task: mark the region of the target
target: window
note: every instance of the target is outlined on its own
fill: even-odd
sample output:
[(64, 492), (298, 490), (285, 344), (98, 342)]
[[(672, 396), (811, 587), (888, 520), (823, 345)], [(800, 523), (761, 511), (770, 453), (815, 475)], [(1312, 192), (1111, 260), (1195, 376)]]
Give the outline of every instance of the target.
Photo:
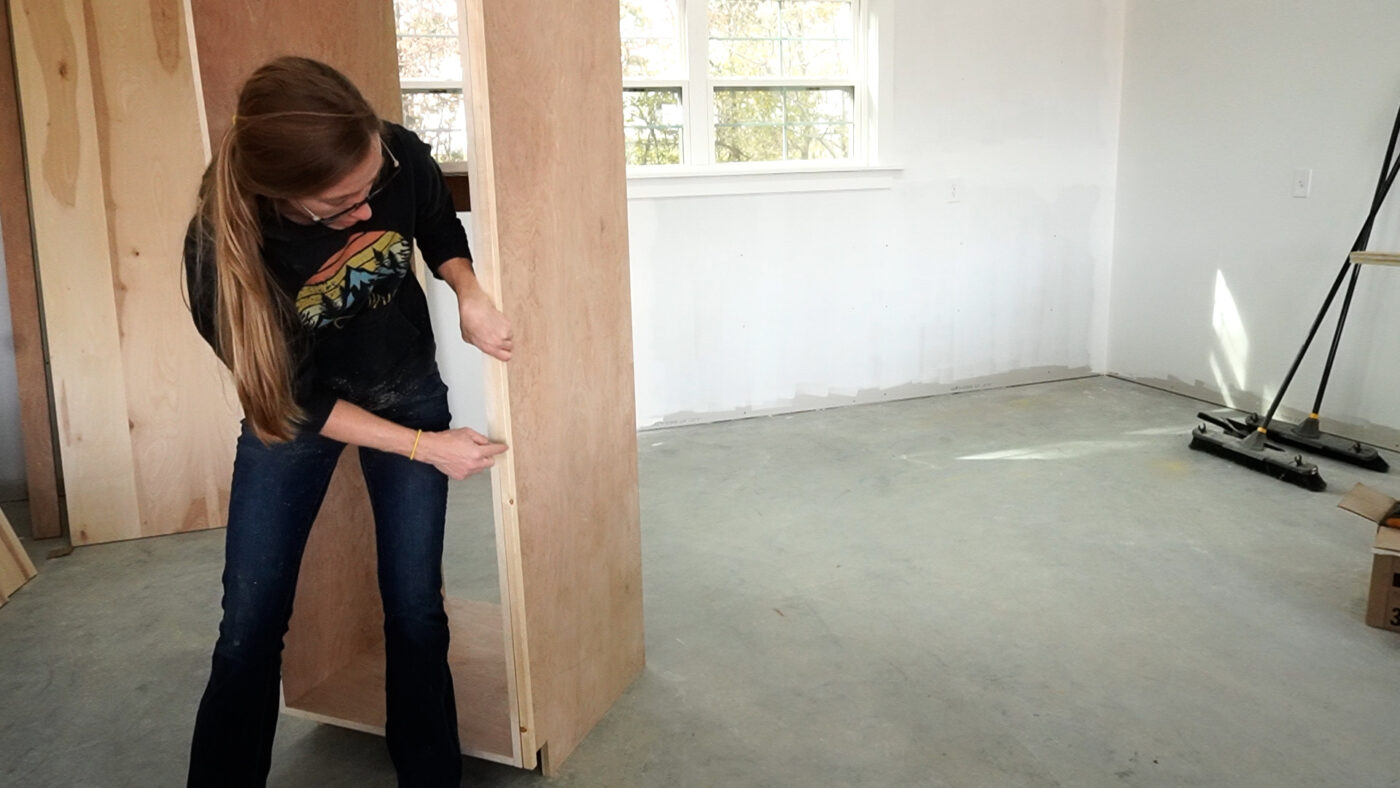
[(454, 0), (394, 0), (398, 56), (404, 123), (432, 146), (435, 158), (442, 163), (466, 161), (467, 135), (463, 94), (463, 74), (458, 31), (457, 4)]
[(621, 0), (621, 20), (625, 134), (628, 165), (727, 164), (746, 162), (851, 161), (863, 158), (865, 99), (861, 91), (860, 0)]
[[(627, 161), (630, 166), (800, 162), (865, 163), (868, 158), (865, 85), (864, 0), (620, 0), (623, 83), (623, 119)], [(431, 145), (439, 162), (465, 161), (467, 136), (456, 0), (394, 0), (404, 121)]]

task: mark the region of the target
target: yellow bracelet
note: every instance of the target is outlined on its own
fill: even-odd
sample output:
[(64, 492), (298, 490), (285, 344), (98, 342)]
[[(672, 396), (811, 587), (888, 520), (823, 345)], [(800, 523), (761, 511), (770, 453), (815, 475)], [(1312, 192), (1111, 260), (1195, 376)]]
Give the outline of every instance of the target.
[(416, 434), (414, 444), (409, 457), (411, 461), (415, 459), (416, 451), (418, 447), (419, 441), (421, 439), (422, 431), (423, 430), (419, 429)]

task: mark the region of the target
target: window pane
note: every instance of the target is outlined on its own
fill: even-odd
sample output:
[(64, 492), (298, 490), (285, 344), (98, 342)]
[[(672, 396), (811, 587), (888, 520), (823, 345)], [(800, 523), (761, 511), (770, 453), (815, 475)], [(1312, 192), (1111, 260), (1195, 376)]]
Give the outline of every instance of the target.
[(782, 124), (784, 115), (783, 104), (783, 91), (779, 89), (722, 89), (716, 91), (714, 96), (716, 115), (716, 122), (719, 126), (761, 123)]
[(455, 0), (394, 0), (396, 23), (396, 29), (399, 34), (440, 35), (457, 35), (457, 5)]
[(465, 115), (462, 91), (403, 91), (403, 103), (404, 125), (418, 133), (424, 141), (432, 145), (434, 158), (439, 161), (465, 161), (467, 143), (465, 127)]
[(853, 36), (854, 12), (851, 0), (709, 0), (709, 59), (711, 75), (723, 77), (789, 76), (840, 77), (850, 73), (853, 65)]
[(462, 82), (462, 71), (459, 40), (456, 33), (446, 35), (402, 35), (398, 37), (399, 75), (401, 79), (419, 79)]
[(633, 36), (648, 37), (677, 37), (679, 30), (678, 24), (679, 12), (678, 0), (621, 0), (621, 34), (625, 37)]
[(786, 127), (787, 158), (791, 160), (816, 159), (846, 159), (851, 157), (851, 143), (853, 128), (851, 124), (830, 125), (812, 124), (798, 124)]
[(657, 165), (680, 164), (682, 160), (682, 131), (678, 129), (651, 127), (653, 128), (625, 128), (626, 158), (628, 165)]
[(784, 91), (787, 112), (786, 123), (812, 122), (817, 121), (843, 123), (852, 121), (854, 98), (852, 90), (836, 88), (837, 89), (789, 89)]
[(851, 73), (851, 47), (849, 41), (796, 40), (784, 40), (782, 56), (786, 76), (825, 77), (840, 77)]
[(779, 0), (709, 0), (708, 12), (711, 38), (777, 38), (780, 30)]
[(729, 77), (750, 77), (777, 76), (781, 74), (780, 43), (777, 39), (745, 39), (739, 40), (711, 39), (709, 43), (710, 75)]
[(754, 125), (750, 126), (716, 126), (715, 149), (716, 162), (727, 163), (750, 161), (783, 161), (783, 127), (779, 125)]
[(623, 73), (624, 77), (641, 78), (652, 77), (679, 76), (683, 70), (681, 61), (679, 0), (621, 0), (621, 22)]
[(850, 88), (722, 88), (714, 91), (716, 161), (723, 162), (850, 158), (852, 154), (854, 91)]
[(668, 39), (646, 38), (623, 38), (622, 43), (623, 71), (624, 78), (642, 78), (675, 76), (680, 69), (680, 57), (678, 41), (674, 38)]
[(784, 0), (782, 10), (782, 33), (783, 37), (798, 38), (852, 39), (853, 22), (852, 3), (848, 0)]
[(679, 164), (682, 160), (682, 132), (684, 111), (680, 89), (625, 89), (623, 94), (624, 127), (628, 165)]

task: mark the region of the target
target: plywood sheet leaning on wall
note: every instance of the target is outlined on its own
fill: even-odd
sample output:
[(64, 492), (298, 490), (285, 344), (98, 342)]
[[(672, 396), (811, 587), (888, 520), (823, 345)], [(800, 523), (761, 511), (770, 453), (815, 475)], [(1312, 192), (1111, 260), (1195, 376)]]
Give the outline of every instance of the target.
[(4, 604), (18, 589), (36, 575), (36, 570), (4, 514), (0, 511), (0, 605)]
[(472, 144), (469, 156), (478, 271), (514, 325), (516, 350), (511, 362), (487, 367), (492, 434), (512, 447), (494, 472), (505, 598), (508, 602), (526, 767), (539, 749), (546, 773), (554, 772), (644, 666), (637, 466), (625, 177), (617, 0), (461, 0), (466, 22)]
[(13, 0), (16, 68), (24, 128), (35, 248), (42, 285), (43, 308), (51, 363), (52, 395), (56, 411), (70, 532), (76, 544), (139, 535), (139, 515), (122, 365), (115, 282), (112, 269), (89, 45), (82, 0)]
[(184, 0), (14, 1), (17, 69), (37, 254), (71, 540), (78, 545), (222, 526), (236, 425), (236, 401), (221, 384), (215, 360), (189, 320), (181, 290), (182, 233), (193, 209), (206, 149)]
[(97, 127), (101, 149), (127, 408), (143, 536), (223, 526), (238, 418), (237, 399), (230, 389), (209, 384), (221, 380), (219, 363), (192, 325), (182, 292), (182, 239), (194, 205), (207, 153), (184, 0), (106, 0), (86, 5), (98, 79), (94, 82)]
[(0, 39), (0, 234), (3, 238), (17, 374), (23, 448), (32, 534), (36, 538), (51, 538), (61, 535), (60, 504), (58, 494), (58, 468), (53, 443), (53, 425), (48, 397), (48, 385), (35, 272), (18, 103), (8, 21), (9, 3), (2, 10), (8, 27)]

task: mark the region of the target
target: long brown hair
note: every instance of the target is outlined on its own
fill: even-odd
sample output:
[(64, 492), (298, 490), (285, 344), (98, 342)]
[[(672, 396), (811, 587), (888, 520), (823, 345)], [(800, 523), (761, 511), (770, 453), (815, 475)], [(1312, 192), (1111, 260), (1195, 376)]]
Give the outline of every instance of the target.
[(292, 440), (302, 413), (294, 398), (292, 361), (288, 344), (295, 319), (293, 305), (276, 283), (263, 259), (260, 215), (282, 201), (307, 197), (334, 185), (364, 160), (382, 132), (382, 123), (360, 92), (343, 74), (322, 63), (301, 57), (282, 57), (259, 67), (240, 89), (234, 122), (221, 140), (201, 187), (199, 213), (213, 237), (216, 351), (232, 373), (244, 414), (257, 436), (266, 442)]

